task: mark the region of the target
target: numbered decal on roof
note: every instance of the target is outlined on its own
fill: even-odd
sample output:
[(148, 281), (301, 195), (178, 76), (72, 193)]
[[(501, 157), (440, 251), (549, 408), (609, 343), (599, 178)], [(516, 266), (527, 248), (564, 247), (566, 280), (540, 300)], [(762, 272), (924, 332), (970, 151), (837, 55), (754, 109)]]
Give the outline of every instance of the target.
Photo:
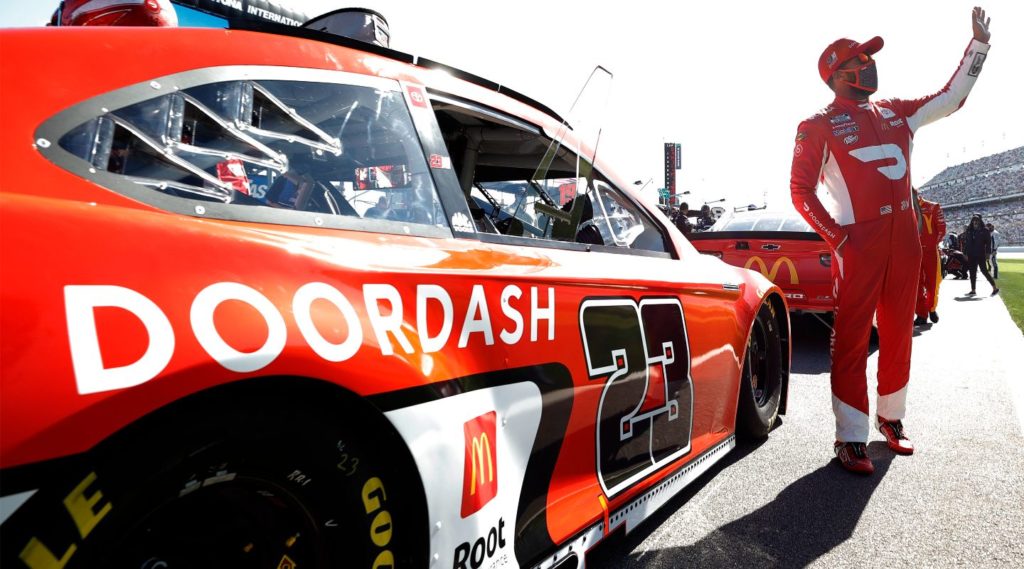
[(596, 433), (596, 466), (599, 480), (606, 495), (613, 496), (690, 451), (693, 407), (693, 393), (688, 342), (681, 303), (676, 298), (644, 298), (638, 303), (632, 299), (587, 299), (580, 308), (580, 323), (589, 379), (605, 382), (598, 409)]
[(414, 85), (407, 85), (406, 89), (410, 102), (415, 106), (423, 108), (427, 108), (427, 101), (422, 87)]

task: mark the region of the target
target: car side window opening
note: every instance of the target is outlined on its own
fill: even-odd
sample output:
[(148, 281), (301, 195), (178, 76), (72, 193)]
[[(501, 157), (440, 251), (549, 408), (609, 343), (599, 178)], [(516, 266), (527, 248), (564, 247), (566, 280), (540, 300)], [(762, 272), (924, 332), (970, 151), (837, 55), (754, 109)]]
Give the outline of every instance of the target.
[(577, 154), (561, 145), (556, 146), (535, 127), (489, 110), (447, 97), (434, 95), (432, 100), (439, 125), (474, 218), (478, 232), (537, 239), (539, 245), (544, 241), (572, 242), (627, 249), (667, 252), (665, 237), (657, 226), (642, 210), (591, 167), (586, 160), (580, 160), (582, 172), (577, 172)]
[(98, 169), (122, 176), (131, 183), (169, 196), (241, 206), (296, 210), (343, 217), (375, 219), (448, 227), (413, 123), (397, 82), (378, 86), (274, 79), (215, 82), (188, 88), (108, 111), (74, 128), (60, 139), (59, 146)]

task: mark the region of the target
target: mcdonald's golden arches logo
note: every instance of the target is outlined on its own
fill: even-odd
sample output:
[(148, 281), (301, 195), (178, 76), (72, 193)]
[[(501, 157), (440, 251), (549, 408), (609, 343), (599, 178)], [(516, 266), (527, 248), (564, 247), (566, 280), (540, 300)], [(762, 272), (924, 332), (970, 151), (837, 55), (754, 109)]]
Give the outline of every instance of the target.
[(930, 235), (934, 232), (932, 226), (932, 214), (927, 214), (922, 212), (922, 218), (925, 224), (926, 234)]
[(790, 284), (794, 285), (799, 284), (799, 280), (797, 271), (793, 262), (790, 258), (783, 256), (774, 261), (769, 271), (766, 262), (758, 256), (752, 256), (745, 264), (743, 268), (750, 269), (756, 264), (759, 272), (770, 280), (774, 282), (780, 267), (783, 265), (787, 265), (790, 278)]
[(461, 511), (461, 516), (465, 518), (479, 510), (496, 496), (498, 480), (497, 463), (496, 412), (491, 411), (464, 423), (465, 450), (463, 496)]

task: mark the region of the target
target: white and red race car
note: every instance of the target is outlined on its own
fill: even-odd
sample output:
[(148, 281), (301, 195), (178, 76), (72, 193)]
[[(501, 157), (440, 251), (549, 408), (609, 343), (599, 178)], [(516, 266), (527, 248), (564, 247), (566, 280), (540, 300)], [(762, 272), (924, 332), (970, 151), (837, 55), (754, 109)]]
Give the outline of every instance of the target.
[[(0, 209), (0, 500), (3, 567), (453, 567), (582, 567), (588, 550), (610, 533), (634, 527), (733, 448), (737, 433), (765, 437), (785, 407), (789, 367), (789, 319), (783, 292), (761, 275), (698, 253), (660, 212), (647, 205), (548, 108), (503, 86), (405, 53), (305, 29), (244, 25), (245, 29), (66, 28), (1, 30)], [(64, 56), (48, 59), (40, 46)]]

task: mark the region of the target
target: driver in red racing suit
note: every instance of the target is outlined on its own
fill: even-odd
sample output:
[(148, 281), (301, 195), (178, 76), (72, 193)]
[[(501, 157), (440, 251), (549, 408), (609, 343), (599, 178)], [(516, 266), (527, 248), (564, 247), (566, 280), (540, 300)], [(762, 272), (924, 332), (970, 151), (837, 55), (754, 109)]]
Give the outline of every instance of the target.
[[(960, 109), (977, 78), (986, 56), (990, 34), (984, 10), (975, 7), (972, 16), (974, 36), (952, 78), (940, 91), (922, 98), (869, 101), (869, 96), (877, 90), (877, 73), (872, 55), (881, 49), (884, 41), (878, 36), (862, 44), (843, 38), (829, 45), (819, 58), (819, 75), (837, 95), (832, 104), (798, 125), (791, 174), (791, 194), (795, 208), (831, 247), (835, 319), (830, 345), (832, 401), (836, 422), (835, 453), (844, 469), (867, 475), (874, 471), (866, 452), (869, 424), (866, 364), (873, 315), (877, 314), (879, 342), (877, 424), (894, 453), (912, 454), (914, 448), (902, 430), (910, 368), (912, 325), (918, 289), (921, 251), (912, 199), (909, 161), (914, 133), (921, 127)], [(834, 203), (827, 210), (815, 191), (822, 180)]]

